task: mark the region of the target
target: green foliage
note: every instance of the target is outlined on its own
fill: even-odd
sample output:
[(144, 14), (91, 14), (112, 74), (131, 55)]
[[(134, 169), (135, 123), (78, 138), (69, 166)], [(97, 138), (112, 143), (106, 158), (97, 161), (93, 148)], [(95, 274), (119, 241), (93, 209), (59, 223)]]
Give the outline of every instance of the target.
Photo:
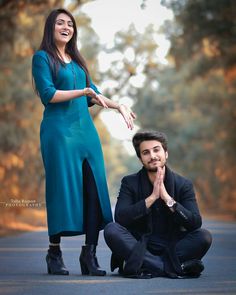
[(170, 53), (175, 57), (177, 63), (186, 62), (189, 58), (189, 56), (197, 55), (203, 51), (207, 41), (207, 45), (212, 52), (208, 58), (211, 62), (212, 67), (228, 68), (233, 66), (236, 62), (235, 52), (236, 26), (235, 16), (236, 14), (236, 4), (234, 0), (181, 0), (163, 0), (162, 3), (173, 10), (176, 22), (172, 23), (168, 22), (165, 29), (171, 40), (172, 46)]

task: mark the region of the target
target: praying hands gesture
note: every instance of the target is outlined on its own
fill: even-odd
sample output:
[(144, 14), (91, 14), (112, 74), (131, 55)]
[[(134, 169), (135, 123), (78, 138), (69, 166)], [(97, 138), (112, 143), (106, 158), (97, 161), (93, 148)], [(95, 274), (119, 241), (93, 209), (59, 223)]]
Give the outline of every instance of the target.
[(158, 166), (155, 179), (153, 185), (153, 191), (151, 195), (145, 200), (146, 206), (148, 208), (150, 208), (155, 201), (160, 198), (166, 203), (171, 199), (172, 199), (171, 197), (168, 193), (165, 187), (164, 182), (164, 178), (165, 168), (159, 167)]

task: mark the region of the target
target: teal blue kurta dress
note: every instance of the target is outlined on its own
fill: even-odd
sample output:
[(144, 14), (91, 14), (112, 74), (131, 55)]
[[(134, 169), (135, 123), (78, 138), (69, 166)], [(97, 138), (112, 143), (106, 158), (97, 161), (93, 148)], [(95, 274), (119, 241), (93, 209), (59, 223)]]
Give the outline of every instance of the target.
[[(88, 109), (88, 105), (90, 105), (90, 98), (83, 96), (69, 101), (58, 103), (49, 103), (57, 90), (65, 90), (82, 89), (86, 87), (86, 78), (85, 73), (81, 67), (73, 61), (64, 66), (60, 66), (56, 75), (51, 71), (49, 56), (45, 51), (38, 51), (33, 55), (32, 66), (32, 72), (37, 90), (38, 90), (41, 100), (45, 108), (41, 124), (40, 133), (41, 151), (45, 169), (46, 185), (46, 202), (48, 226), (48, 231), (49, 235), (54, 235), (60, 233), (64, 235), (84, 234), (83, 187), (82, 162), (86, 159), (91, 167), (97, 187), (103, 218), (102, 230), (107, 223), (112, 222), (112, 216), (106, 179), (103, 155), (99, 138)], [(91, 87), (98, 93), (96, 86), (91, 82)]]

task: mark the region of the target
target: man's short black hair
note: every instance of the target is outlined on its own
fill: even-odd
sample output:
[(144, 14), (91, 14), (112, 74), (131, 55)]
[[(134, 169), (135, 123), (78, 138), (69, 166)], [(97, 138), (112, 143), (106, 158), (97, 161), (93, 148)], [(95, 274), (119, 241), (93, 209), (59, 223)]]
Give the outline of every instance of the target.
[(167, 137), (165, 133), (157, 131), (149, 130), (144, 130), (142, 131), (138, 131), (133, 137), (132, 142), (137, 155), (140, 159), (140, 145), (143, 141), (156, 140), (160, 142), (161, 143), (164, 150), (167, 151), (168, 147), (167, 146)]

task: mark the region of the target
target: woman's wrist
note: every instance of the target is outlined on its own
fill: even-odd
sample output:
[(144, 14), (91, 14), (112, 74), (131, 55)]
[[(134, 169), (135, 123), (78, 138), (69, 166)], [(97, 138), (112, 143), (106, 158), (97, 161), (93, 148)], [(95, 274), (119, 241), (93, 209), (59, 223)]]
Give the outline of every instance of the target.
[(86, 95), (87, 91), (86, 93), (87, 88), (84, 88), (82, 91), (82, 96), (86, 96), (87, 94)]
[(121, 103), (122, 104), (118, 104), (117, 106), (117, 110), (120, 112), (122, 107), (125, 107), (125, 105)]

